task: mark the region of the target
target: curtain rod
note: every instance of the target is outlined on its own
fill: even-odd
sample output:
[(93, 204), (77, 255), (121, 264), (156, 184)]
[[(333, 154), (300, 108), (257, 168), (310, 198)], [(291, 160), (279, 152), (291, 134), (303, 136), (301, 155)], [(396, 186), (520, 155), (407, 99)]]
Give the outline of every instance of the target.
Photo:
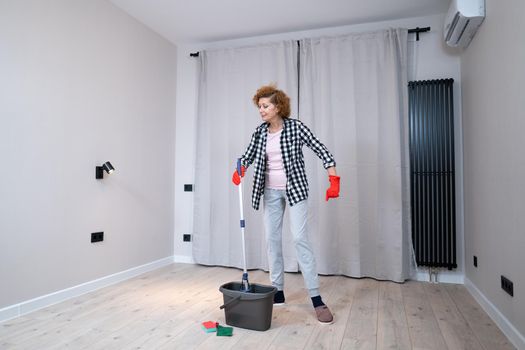
[(408, 33), (416, 33), (416, 41), (419, 41), (419, 33), (428, 32), (431, 30), (431, 27), (425, 27), (423, 28), (418, 27), (414, 28), (408, 29)]
[[(408, 33), (416, 33), (416, 41), (419, 41), (419, 33), (428, 32), (431, 30), (431, 27), (425, 27), (423, 28), (418, 27), (414, 28), (408, 29)], [(190, 53), (190, 57), (199, 57), (199, 52), (197, 51), (198, 52)]]

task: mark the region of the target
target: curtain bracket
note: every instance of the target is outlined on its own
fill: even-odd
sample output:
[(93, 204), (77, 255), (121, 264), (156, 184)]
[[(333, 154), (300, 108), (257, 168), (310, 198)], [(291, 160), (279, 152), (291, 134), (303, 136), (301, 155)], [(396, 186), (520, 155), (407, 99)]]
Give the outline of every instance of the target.
[(425, 27), (423, 28), (418, 27), (414, 28), (408, 29), (408, 33), (416, 33), (416, 41), (419, 41), (420, 37), (419, 38), (419, 34), (425, 32), (429, 32), (431, 28), (432, 27)]

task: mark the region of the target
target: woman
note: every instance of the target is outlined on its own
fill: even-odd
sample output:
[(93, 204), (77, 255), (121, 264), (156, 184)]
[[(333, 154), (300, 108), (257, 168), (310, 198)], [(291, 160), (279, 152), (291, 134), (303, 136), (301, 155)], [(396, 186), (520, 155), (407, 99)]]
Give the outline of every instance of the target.
[[(274, 305), (284, 304), (284, 268), (282, 250), (282, 224), (286, 201), (289, 205), (290, 225), (299, 265), (319, 322), (329, 324), (333, 322), (333, 315), (321, 298), (314, 254), (307, 236), (307, 207), (308, 187), (302, 150), (302, 146), (306, 145), (313, 150), (322, 161), (328, 173), (330, 186), (326, 193), (326, 199), (339, 197), (339, 177), (336, 173), (335, 160), (330, 152), (308, 128), (299, 120), (290, 118), (290, 99), (285, 93), (274, 86), (262, 86), (255, 94), (253, 101), (258, 108), (263, 122), (253, 133), (250, 143), (241, 159), (241, 176), (244, 176), (245, 169), (254, 163), (254, 182), (252, 196), (252, 205), (257, 211), (263, 194), (265, 232), (267, 244), (271, 282), (278, 290), (274, 297)], [(235, 170), (232, 180), (235, 185), (239, 185), (240, 181), (239, 173)]]

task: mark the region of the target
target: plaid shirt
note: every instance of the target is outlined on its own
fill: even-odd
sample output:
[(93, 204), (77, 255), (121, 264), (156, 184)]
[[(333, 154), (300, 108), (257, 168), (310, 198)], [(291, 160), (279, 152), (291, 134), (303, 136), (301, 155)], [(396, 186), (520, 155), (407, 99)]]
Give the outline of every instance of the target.
[[(304, 144), (311, 148), (322, 161), (325, 169), (336, 165), (334, 157), (320, 141), (310, 130), (307, 126), (297, 119), (285, 118), (280, 140), (282, 158), (287, 179), (286, 190), (286, 195), (291, 206), (307, 198), (308, 196), (308, 184), (306, 175), (302, 149)], [(261, 197), (264, 193), (265, 183), (266, 157), (266, 144), (268, 127), (268, 123), (263, 123), (256, 129), (251, 138), (250, 143), (241, 158), (242, 165), (247, 168), (254, 162), (254, 183), (252, 193), (252, 205), (255, 210), (258, 210)]]

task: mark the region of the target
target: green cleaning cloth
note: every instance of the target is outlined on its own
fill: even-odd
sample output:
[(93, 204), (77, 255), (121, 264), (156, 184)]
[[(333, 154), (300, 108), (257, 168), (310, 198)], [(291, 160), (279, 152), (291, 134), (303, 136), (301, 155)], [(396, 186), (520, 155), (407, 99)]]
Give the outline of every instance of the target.
[(232, 336), (233, 334), (233, 327), (229, 327), (223, 326), (217, 324), (217, 330), (216, 335), (219, 336)]

